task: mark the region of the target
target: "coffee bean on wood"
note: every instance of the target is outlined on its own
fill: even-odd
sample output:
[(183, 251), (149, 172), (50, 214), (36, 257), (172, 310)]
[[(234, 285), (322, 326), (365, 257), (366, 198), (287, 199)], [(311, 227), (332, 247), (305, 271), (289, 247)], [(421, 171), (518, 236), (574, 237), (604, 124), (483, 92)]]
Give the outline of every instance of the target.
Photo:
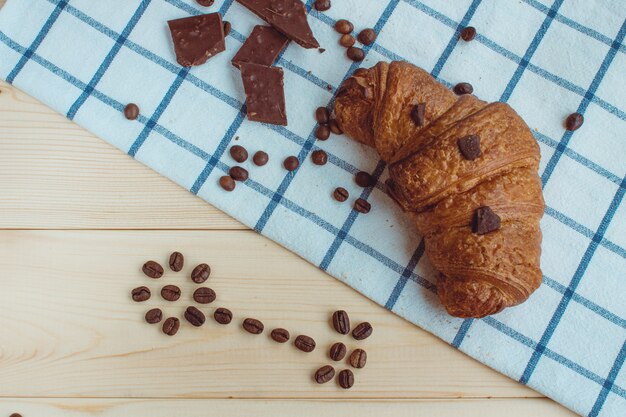
[(279, 343), (286, 343), (290, 338), (290, 334), (288, 330), (281, 328), (277, 328), (272, 330), (271, 334), (271, 338), (275, 341)]
[(210, 288), (206, 287), (202, 287), (194, 290), (193, 297), (194, 301), (200, 304), (209, 304), (216, 300), (216, 294), (214, 290)]
[(333, 313), (332, 318), (332, 323), (335, 330), (339, 333), (345, 335), (350, 332), (350, 322), (349, 317), (347, 312), (343, 310), (338, 310)]
[(230, 154), (231, 156), (236, 162), (241, 163), (245, 162), (248, 158), (248, 153), (246, 149), (242, 146), (240, 145), (235, 145), (230, 148)]
[(358, 369), (362, 368), (366, 365), (367, 359), (367, 353), (362, 349), (355, 349), (351, 354), (349, 360), (351, 366)]
[(257, 335), (262, 333), (264, 329), (264, 327), (263, 323), (258, 320), (251, 318), (246, 318), (243, 323), (243, 328), (248, 332), (253, 334), (257, 334)]
[(367, 338), (372, 334), (373, 330), (373, 329), (372, 325), (368, 322), (363, 322), (356, 326), (352, 332), (352, 336), (357, 340), (363, 340)]
[(174, 285), (165, 285), (161, 290), (161, 295), (164, 300), (169, 301), (171, 302), (176, 301), (180, 298), (181, 294), (181, 292), (180, 288)]
[(229, 324), (232, 320), (233, 315), (231, 311), (229, 309), (223, 308), (218, 308), (214, 313), (214, 318), (216, 322), (220, 324), (225, 325)]
[(335, 374), (335, 371), (333, 367), (329, 365), (327, 365), (322, 367), (317, 370), (314, 376), (315, 380), (318, 384), (322, 384), (326, 383), (330, 381), (334, 378)]
[(345, 389), (347, 389), (351, 388), (354, 384), (354, 375), (352, 371), (348, 369), (344, 370), (342, 370), (338, 375), (338, 382), (341, 387)]
[(14, 413), (9, 416), (11, 417), (22, 417), (22, 415), (18, 413)]
[(338, 343), (333, 344), (330, 349), (329, 352), (329, 357), (334, 361), (339, 361), (343, 360), (347, 353), (347, 349), (346, 345), (340, 342), (336, 342)]
[(170, 255), (169, 262), (169, 266), (171, 270), (175, 272), (179, 272), (183, 269), (184, 265), (184, 258), (183, 254), (177, 251), (175, 251)]
[(299, 335), (295, 340), (294, 344), (296, 348), (297, 348), (302, 351), (308, 353), (312, 352), (315, 349), (316, 345), (314, 339), (308, 336), (304, 335)]
[(209, 265), (205, 263), (202, 263), (195, 267), (191, 275), (192, 281), (198, 284), (204, 283), (209, 277), (211, 272), (211, 269)]
[(194, 326), (198, 327), (202, 326), (205, 322), (206, 318), (204, 314), (200, 310), (193, 306), (189, 306), (186, 310), (184, 314), (185, 319)]
[(163, 267), (158, 263), (154, 261), (148, 261), (143, 265), (142, 270), (144, 274), (151, 278), (156, 279), (161, 278), (164, 272), (164, 271)]
[(136, 302), (142, 302), (147, 300), (150, 299), (151, 295), (150, 289), (144, 286), (143, 286), (133, 289), (131, 293), (132, 297), (132, 299)]
[(163, 314), (160, 308), (155, 308), (150, 310), (145, 314), (145, 319), (147, 323), (152, 324), (156, 324), (160, 322), (161, 322)]
[(174, 317), (168, 317), (163, 324), (162, 329), (163, 333), (164, 333), (169, 336), (174, 336), (178, 331), (180, 327), (180, 322), (178, 318)]

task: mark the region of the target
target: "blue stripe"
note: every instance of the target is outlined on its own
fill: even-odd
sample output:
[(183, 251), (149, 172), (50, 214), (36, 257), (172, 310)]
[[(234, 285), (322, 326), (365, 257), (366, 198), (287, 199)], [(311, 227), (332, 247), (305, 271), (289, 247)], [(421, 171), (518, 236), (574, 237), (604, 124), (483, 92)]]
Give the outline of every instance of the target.
[(67, 5), (67, 1), (61, 0), (55, 7), (38, 34), (13, 69), (6, 78), (7, 83), (13, 84), (14, 80), (24, 67), (28, 61), (41, 44), (60, 15), (63, 10)]
[(598, 417), (611, 389), (612, 388), (619, 373), (626, 359), (626, 341), (625, 341), (613, 364), (606, 381), (603, 385), (599, 395), (596, 400), (593, 406), (591, 411), (588, 416), (591, 417)]
[(101, 64), (86, 88), (76, 101), (75, 101), (66, 115), (68, 119), (73, 120), (78, 111), (92, 93), (94, 89), (102, 78), (117, 55), (125, 41), (137, 24), (152, 0), (143, 0), (140, 4), (122, 32), (115, 41), (115, 43)]
[(461, 345), (471, 326), (474, 320), (475, 319), (465, 319), (462, 323), (455, 337), (452, 342), (452, 346), (456, 348), (460, 348)]
[(396, 304), (398, 299), (407, 283), (412, 273), (423, 256), (425, 251), (425, 243), (424, 239), (422, 239), (414, 253), (410, 259), (408, 264), (394, 288), (391, 293), (384, 307), (389, 310), (393, 310)]

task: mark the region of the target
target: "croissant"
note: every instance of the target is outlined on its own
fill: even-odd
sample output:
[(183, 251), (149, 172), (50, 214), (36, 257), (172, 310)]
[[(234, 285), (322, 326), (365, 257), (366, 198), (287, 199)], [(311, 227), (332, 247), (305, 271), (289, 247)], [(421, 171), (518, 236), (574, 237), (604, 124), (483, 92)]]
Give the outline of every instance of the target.
[(335, 108), (337, 122), (348, 136), (375, 149), (388, 165), (389, 178), (386, 182), (388, 193), (413, 220), (424, 238), (426, 255), (438, 271), (437, 294), (450, 315), (465, 318), (478, 318), (497, 313), (508, 307), (523, 303), (541, 285), (542, 273), (540, 268), (541, 234), (539, 223), (544, 211), (541, 183), (537, 173), (540, 156), (538, 145), (524, 121), (509, 105), (499, 102), (488, 104), (471, 95), (458, 96), (421, 69), (406, 62), (380, 63), (369, 69), (360, 69), (344, 82), (337, 93)]

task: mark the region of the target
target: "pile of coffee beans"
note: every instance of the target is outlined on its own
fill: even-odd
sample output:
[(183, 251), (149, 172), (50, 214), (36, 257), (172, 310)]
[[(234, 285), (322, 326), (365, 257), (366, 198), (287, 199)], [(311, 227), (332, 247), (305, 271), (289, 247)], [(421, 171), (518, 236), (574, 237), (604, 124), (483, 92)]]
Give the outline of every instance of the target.
[[(352, 34), (354, 26), (351, 22), (345, 19), (341, 19), (335, 22), (335, 29), (340, 35), (339, 44), (346, 48), (346, 54), (348, 58), (355, 62), (362, 62), (365, 58), (365, 53), (363, 49), (355, 46), (356, 41)], [(360, 43), (366, 46), (372, 45), (375, 41), (377, 37), (377, 34), (375, 30), (371, 28), (367, 28), (358, 33), (356, 38)]]

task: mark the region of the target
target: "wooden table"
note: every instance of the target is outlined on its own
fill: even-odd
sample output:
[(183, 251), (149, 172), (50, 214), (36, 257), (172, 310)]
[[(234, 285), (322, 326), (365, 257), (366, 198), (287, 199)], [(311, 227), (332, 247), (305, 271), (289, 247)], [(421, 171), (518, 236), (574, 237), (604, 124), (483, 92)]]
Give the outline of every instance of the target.
[[(0, 329), (0, 417), (19, 411), (24, 417), (124, 416), (294, 416), (450, 416), (479, 417), (574, 416), (568, 410), (471, 359), (436, 338), (387, 311), (285, 249), (260, 236), (6, 83), (0, 83)], [(199, 330), (184, 323), (179, 334), (171, 339), (143, 321), (143, 313), (153, 306), (162, 306), (168, 314), (181, 316), (188, 301), (166, 305), (157, 295), (143, 305), (131, 302), (129, 292), (136, 286), (147, 285), (156, 293), (165, 282), (180, 284), (186, 301), (193, 287), (188, 277), (191, 266), (206, 261), (214, 267), (210, 283), (219, 295), (215, 305), (228, 306), (237, 316), (230, 326), (219, 326), (211, 319)], [(332, 383), (320, 386), (311, 380), (314, 370), (330, 361), (325, 356), (330, 343), (341, 339), (351, 347), (357, 346), (349, 337), (339, 337), (329, 328), (329, 314), (339, 307), (349, 311), (354, 321), (369, 320), (375, 327), (374, 336), (358, 345), (368, 350), (369, 363), (357, 373), (354, 388), (346, 392)], [(240, 322), (246, 316), (260, 318), (268, 328), (280, 326), (315, 337), (318, 349), (309, 355), (271, 341), (267, 335), (253, 336), (241, 331)], [(184, 273), (168, 273), (157, 283), (142, 275), (140, 267), (147, 258), (165, 262), (171, 250), (181, 250), (188, 260)]]

